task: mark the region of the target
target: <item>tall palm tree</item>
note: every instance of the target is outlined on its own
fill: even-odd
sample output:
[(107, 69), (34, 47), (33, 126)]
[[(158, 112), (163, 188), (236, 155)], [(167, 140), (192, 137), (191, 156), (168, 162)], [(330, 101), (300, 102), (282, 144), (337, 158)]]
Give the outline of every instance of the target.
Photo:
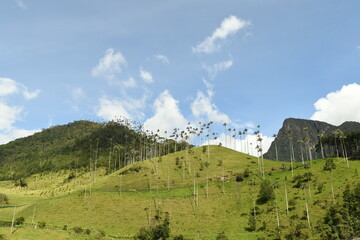
[(323, 159), (325, 158), (324, 155), (324, 151), (322, 141), (323, 136), (324, 138), (324, 133), (323, 132), (316, 135), (320, 138), (319, 139), (321, 152), (321, 155)]
[(276, 161), (278, 161), (278, 150), (276, 140), (277, 135), (275, 134), (273, 134), (274, 141), (275, 147)]

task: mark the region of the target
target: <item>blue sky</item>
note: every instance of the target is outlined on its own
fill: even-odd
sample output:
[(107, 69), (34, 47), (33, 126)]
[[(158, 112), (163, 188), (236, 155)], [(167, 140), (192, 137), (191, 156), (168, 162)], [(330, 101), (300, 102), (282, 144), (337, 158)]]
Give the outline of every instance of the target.
[(250, 0), (115, 1), (81, 0), (48, 1), (42, 0), (5, 0), (0, 7), (0, 144), (43, 128), (82, 119), (101, 121), (124, 115), (144, 124), (151, 129), (171, 129), (175, 126), (183, 127), (187, 122), (214, 121), (220, 125), (224, 122), (237, 129), (252, 128), (259, 124), (267, 142), (271, 142), (270, 136), (277, 132), (285, 118), (291, 117), (320, 120), (335, 124), (348, 120), (359, 121), (360, 91), (359, 81), (360, 71), (360, 60), (359, 1)]

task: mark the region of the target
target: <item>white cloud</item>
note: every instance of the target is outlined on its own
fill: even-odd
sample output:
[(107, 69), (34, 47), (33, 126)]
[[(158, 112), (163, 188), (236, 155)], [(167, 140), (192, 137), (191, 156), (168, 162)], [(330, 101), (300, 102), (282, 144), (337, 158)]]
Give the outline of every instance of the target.
[(144, 129), (156, 131), (159, 128), (162, 132), (165, 131), (171, 132), (175, 128), (185, 128), (188, 122), (185, 118), (180, 111), (178, 104), (178, 101), (174, 99), (167, 89), (161, 93), (155, 101), (153, 105), (154, 111), (154, 115), (150, 118), (145, 121), (144, 125)]
[(227, 60), (229, 61), (224, 61), (208, 66), (210, 65), (203, 65), (203, 67), (207, 72), (210, 78), (213, 79), (217, 76), (218, 73), (224, 71), (228, 69), (233, 66), (233, 61), (231, 60)]
[(340, 90), (333, 92), (329, 93), (326, 97), (322, 98), (315, 102), (314, 107), (315, 105), (316, 112), (312, 115), (311, 120), (317, 120), (324, 121), (335, 125), (339, 125), (346, 121), (356, 121), (360, 122), (360, 113), (359, 109), (360, 103), (360, 85), (356, 83), (352, 83), (354, 84), (344, 85)]
[(115, 50), (111, 48), (110, 48), (106, 50), (104, 57), (100, 59), (98, 65), (97, 65), (92, 69), (91, 73), (93, 77), (96, 77), (105, 78), (110, 84), (115, 82), (118, 74), (122, 71), (122, 66), (126, 65), (126, 60), (120, 52), (115, 52)]
[(233, 35), (239, 30), (251, 24), (249, 23), (251, 22), (245, 21), (240, 19), (235, 16), (232, 15), (227, 18), (226, 18), (222, 21), (221, 26), (214, 31), (211, 36), (207, 37), (204, 41), (200, 43), (195, 47), (192, 48), (192, 52), (195, 54), (199, 54), (203, 53), (210, 54), (220, 49), (222, 44), (224, 40), (226, 40), (228, 36)]
[(212, 97), (214, 96), (214, 92), (213, 89), (214, 85), (211, 83), (205, 80), (203, 80), (204, 83), (207, 89), (207, 95), (202, 92), (203, 91), (198, 91), (196, 98), (194, 100), (191, 104), (191, 109), (193, 117), (198, 121), (198, 120), (203, 121), (211, 121), (219, 123), (230, 123), (231, 121), (229, 117), (225, 114), (220, 112), (216, 105), (212, 102)]
[(9, 130), (12, 128), (12, 124), (17, 120), (19, 119), (19, 116), (23, 109), (20, 107), (14, 106), (10, 106), (0, 100), (0, 130)]
[(133, 88), (137, 86), (136, 82), (134, 78), (130, 77), (128, 80), (122, 81), (122, 85), (126, 88)]
[(169, 64), (170, 62), (167, 56), (159, 54), (160, 55), (154, 55), (153, 57), (158, 60), (162, 62), (164, 64)]
[(22, 93), (24, 97), (28, 100), (34, 99), (37, 98), (41, 91), (41, 90), (38, 89), (34, 91), (30, 91), (26, 88), (25, 87)]
[(21, 0), (16, 0), (17, 5), (21, 8), (24, 9), (28, 8), (27, 7), (23, 1)]
[(24, 85), (19, 83), (12, 79), (8, 78), (0, 78), (0, 97), (4, 97), (8, 95), (15, 94), (21, 92), (25, 99), (30, 100), (35, 98), (39, 95), (41, 91), (38, 89), (34, 91), (29, 91), (27, 87)]
[(141, 68), (140, 69), (140, 77), (147, 83), (153, 83), (153, 78), (151, 74), (151, 73), (146, 71)]
[(145, 92), (141, 98), (133, 98), (129, 96), (125, 95), (121, 99), (117, 98), (111, 98), (104, 96), (99, 99), (99, 105), (97, 110), (96, 115), (106, 120), (116, 120), (120, 118), (120, 117), (124, 117), (133, 120), (138, 120), (143, 118), (145, 114), (141, 111), (146, 107), (146, 102), (149, 96), (149, 93)]
[(116, 99), (110, 99), (106, 97), (102, 97), (99, 101), (100, 101), (100, 105), (99, 109), (96, 114), (100, 117), (104, 118), (106, 120), (115, 120), (121, 118), (119, 117), (124, 117), (130, 119), (131, 119), (131, 116), (124, 106), (125, 104), (127, 104), (120, 100)]
[(0, 97), (2, 97), (16, 93), (18, 93), (19, 92), (18, 83), (15, 81), (11, 79), (7, 78), (0, 78)]
[(31, 130), (21, 129), (14, 127), (15, 122), (21, 119), (21, 114), (24, 108), (20, 106), (12, 106), (8, 104), (7, 99), (8, 95), (18, 94), (22, 94), (26, 100), (35, 98), (39, 94), (40, 90), (36, 90), (33, 92), (29, 91), (26, 86), (15, 81), (15, 80), (8, 78), (0, 78), (0, 144), (4, 144), (10, 141), (20, 137), (24, 137), (32, 134), (40, 130)]
[(231, 122), (230, 118), (225, 114), (220, 112), (216, 105), (212, 103), (212, 101), (211, 96), (207, 95), (206, 96), (203, 92), (199, 91), (195, 99), (191, 104), (191, 109), (193, 116), (197, 119), (202, 120), (211, 121), (219, 123), (227, 123)]
[[(243, 134), (240, 140), (239, 135), (236, 135), (236, 139), (228, 134), (221, 133), (219, 137), (215, 140), (210, 140), (210, 144), (217, 145), (220, 143), (225, 147), (230, 148), (237, 151), (255, 156), (260, 156), (260, 154), (256, 148), (256, 146), (260, 144), (257, 140), (257, 136), (249, 133), (246, 136), (246, 139), (244, 135)], [(262, 141), (261, 144), (263, 150), (263, 154), (267, 152), (270, 147), (271, 144), (274, 139), (273, 137), (269, 137), (261, 134)], [(252, 132), (252, 129), (251, 131), (248, 132)]]

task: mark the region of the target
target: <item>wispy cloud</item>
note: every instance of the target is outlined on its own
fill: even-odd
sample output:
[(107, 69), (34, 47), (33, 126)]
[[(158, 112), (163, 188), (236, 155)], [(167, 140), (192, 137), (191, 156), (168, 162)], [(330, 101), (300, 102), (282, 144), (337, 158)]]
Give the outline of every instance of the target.
[(111, 84), (115, 82), (117, 78), (117, 76), (121, 71), (123, 66), (127, 64), (126, 60), (123, 55), (119, 52), (115, 52), (115, 50), (111, 48), (110, 48), (108, 49), (107, 49), (104, 56), (100, 59), (98, 64), (92, 69), (91, 73), (93, 77), (97, 77), (104, 78)]
[(147, 83), (153, 83), (153, 78), (150, 72), (143, 70), (141, 66), (140, 68), (140, 77)]
[(240, 19), (235, 16), (232, 15), (227, 18), (226, 18), (222, 21), (221, 26), (214, 31), (211, 36), (208, 37), (203, 41), (196, 46), (192, 48), (192, 52), (195, 54), (210, 54), (214, 52), (219, 50), (224, 41), (229, 37), (227, 36), (233, 35), (241, 29), (246, 27), (246, 26), (250, 25), (250, 22), (243, 20)]
[(154, 58), (158, 60), (164, 64), (169, 64), (170, 62), (167, 56), (159, 54), (157, 55), (153, 55)]
[(211, 65), (203, 65), (203, 67), (207, 72), (210, 78), (213, 79), (217, 76), (218, 73), (224, 71), (228, 69), (233, 65), (233, 61), (231, 60), (227, 60), (229, 61), (224, 61)]
[(20, 8), (25, 9), (27, 8), (26, 4), (21, 0), (16, 0), (16, 3)]

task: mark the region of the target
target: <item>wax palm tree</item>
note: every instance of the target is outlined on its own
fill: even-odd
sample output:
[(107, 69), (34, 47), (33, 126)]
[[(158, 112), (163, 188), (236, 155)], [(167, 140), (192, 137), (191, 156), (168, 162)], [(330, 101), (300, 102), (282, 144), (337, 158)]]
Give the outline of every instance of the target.
[(323, 159), (325, 158), (324, 155), (324, 151), (322, 141), (323, 136), (324, 138), (324, 133), (323, 132), (316, 135), (320, 138), (319, 139), (320, 145), (321, 155)]
[(278, 150), (276, 140), (277, 135), (275, 134), (273, 134), (274, 141), (275, 147), (276, 161), (278, 161)]

